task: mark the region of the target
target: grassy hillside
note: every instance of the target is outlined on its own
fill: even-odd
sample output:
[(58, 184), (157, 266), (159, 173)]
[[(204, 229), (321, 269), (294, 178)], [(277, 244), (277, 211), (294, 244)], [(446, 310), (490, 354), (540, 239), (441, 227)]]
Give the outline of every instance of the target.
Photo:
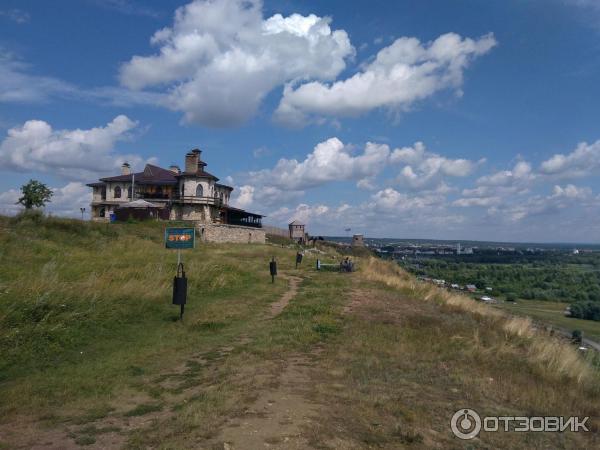
[[(600, 411), (600, 383), (593, 356), (586, 361), (567, 344), (536, 331), (526, 319), (508, 317), (500, 311), (420, 283), (392, 264), (366, 257), (359, 261), (359, 272), (351, 274), (314, 271), (315, 254), (307, 254), (301, 268), (294, 269), (295, 249), (274, 245), (204, 245), (183, 253), (190, 285), (184, 322), (178, 322), (178, 308), (169, 304), (177, 254), (162, 247), (162, 223), (105, 225), (36, 217), (0, 221), (0, 448), (77, 448), (301, 448), (592, 448), (599, 444), (597, 434)], [(474, 441), (461, 441), (452, 436), (448, 422), (455, 411), (466, 406), (488, 415), (594, 415), (592, 433), (483, 433)], [(272, 255), (278, 259), (280, 275), (272, 285), (267, 266)], [(340, 256), (327, 249), (319, 257), (329, 262)]]

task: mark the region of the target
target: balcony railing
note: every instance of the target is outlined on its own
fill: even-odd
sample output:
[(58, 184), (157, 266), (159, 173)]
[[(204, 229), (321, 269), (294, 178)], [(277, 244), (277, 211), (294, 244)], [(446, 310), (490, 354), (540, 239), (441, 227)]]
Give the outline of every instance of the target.
[(172, 197), (174, 201), (185, 203), (201, 204), (205, 204), (214, 205), (220, 208), (223, 204), (223, 201), (219, 198), (212, 197), (208, 196), (199, 197), (193, 196), (183, 196), (179, 195), (179, 196)]
[(136, 192), (136, 199), (153, 200), (151, 199), (160, 200), (168, 200), (173, 199), (173, 196), (167, 193), (152, 193), (140, 192)]
[[(161, 201), (169, 200), (177, 203), (200, 204), (215, 205), (213, 206), (220, 207), (226, 203), (219, 198), (208, 196), (199, 197), (193, 196), (183, 196), (175, 194), (163, 193), (139, 192), (135, 192), (135, 200), (142, 199), (149, 201), (156, 200), (163, 200)], [(114, 198), (110, 199), (110, 202), (127, 202), (132, 200), (126, 195), (119, 198)], [(103, 197), (99, 195), (93, 195), (92, 202), (98, 203), (107, 201), (106, 197)]]

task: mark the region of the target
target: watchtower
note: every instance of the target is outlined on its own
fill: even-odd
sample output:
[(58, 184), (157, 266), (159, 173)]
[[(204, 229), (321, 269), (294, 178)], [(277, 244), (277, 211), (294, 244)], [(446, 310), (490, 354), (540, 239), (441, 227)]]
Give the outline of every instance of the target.
[(363, 235), (361, 234), (354, 234), (352, 240), (352, 246), (355, 247), (364, 247), (364, 242)]
[(296, 241), (300, 243), (304, 243), (306, 238), (305, 229), (305, 225), (297, 220), (294, 220), (288, 225), (289, 229), (289, 238)]

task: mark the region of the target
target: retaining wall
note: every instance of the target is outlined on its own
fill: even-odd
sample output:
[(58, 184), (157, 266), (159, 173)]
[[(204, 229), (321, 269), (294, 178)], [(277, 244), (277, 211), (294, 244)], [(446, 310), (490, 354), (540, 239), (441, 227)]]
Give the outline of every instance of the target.
[(259, 228), (221, 224), (213, 224), (197, 223), (196, 226), (201, 240), (207, 242), (213, 242), (222, 243), (226, 242), (239, 243), (256, 243), (265, 244), (266, 240), (266, 234), (264, 229)]

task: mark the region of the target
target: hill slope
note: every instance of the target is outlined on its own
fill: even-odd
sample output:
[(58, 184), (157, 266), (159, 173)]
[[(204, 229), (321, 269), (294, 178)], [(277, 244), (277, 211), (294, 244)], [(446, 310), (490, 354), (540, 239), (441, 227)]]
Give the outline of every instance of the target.
[[(461, 441), (452, 435), (448, 422), (457, 409), (468, 407), (487, 415), (563, 415), (600, 416), (599, 373), (567, 345), (533, 330), (525, 319), (510, 319), (497, 311), (421, 284), (394, 266), (370, 258), (359, 261), (360, 272), (347, 274), (314, 271), (314, 255), (308, 254), (299, 270), (293, 268), (295, 249), (264, 245), (204, 245), (183, 254), (191, 289), (183, 323), (177, 321), (178, 309), (170, 304), (170, 290), (177, 255), (162, 248), (162, 223), (99, 225), (59, 219), (14, 219), (0, 218), (0, 448), (122, 448), (466, 448), (592, 448), (598, 445), (596, 418), (591, 433), (482, 433), (474, 441)], [(267, 263), (273, 255), (279, 260), (280, 277), (271, 285)], [(336, 255), (320, 256), (331, 261)]]

